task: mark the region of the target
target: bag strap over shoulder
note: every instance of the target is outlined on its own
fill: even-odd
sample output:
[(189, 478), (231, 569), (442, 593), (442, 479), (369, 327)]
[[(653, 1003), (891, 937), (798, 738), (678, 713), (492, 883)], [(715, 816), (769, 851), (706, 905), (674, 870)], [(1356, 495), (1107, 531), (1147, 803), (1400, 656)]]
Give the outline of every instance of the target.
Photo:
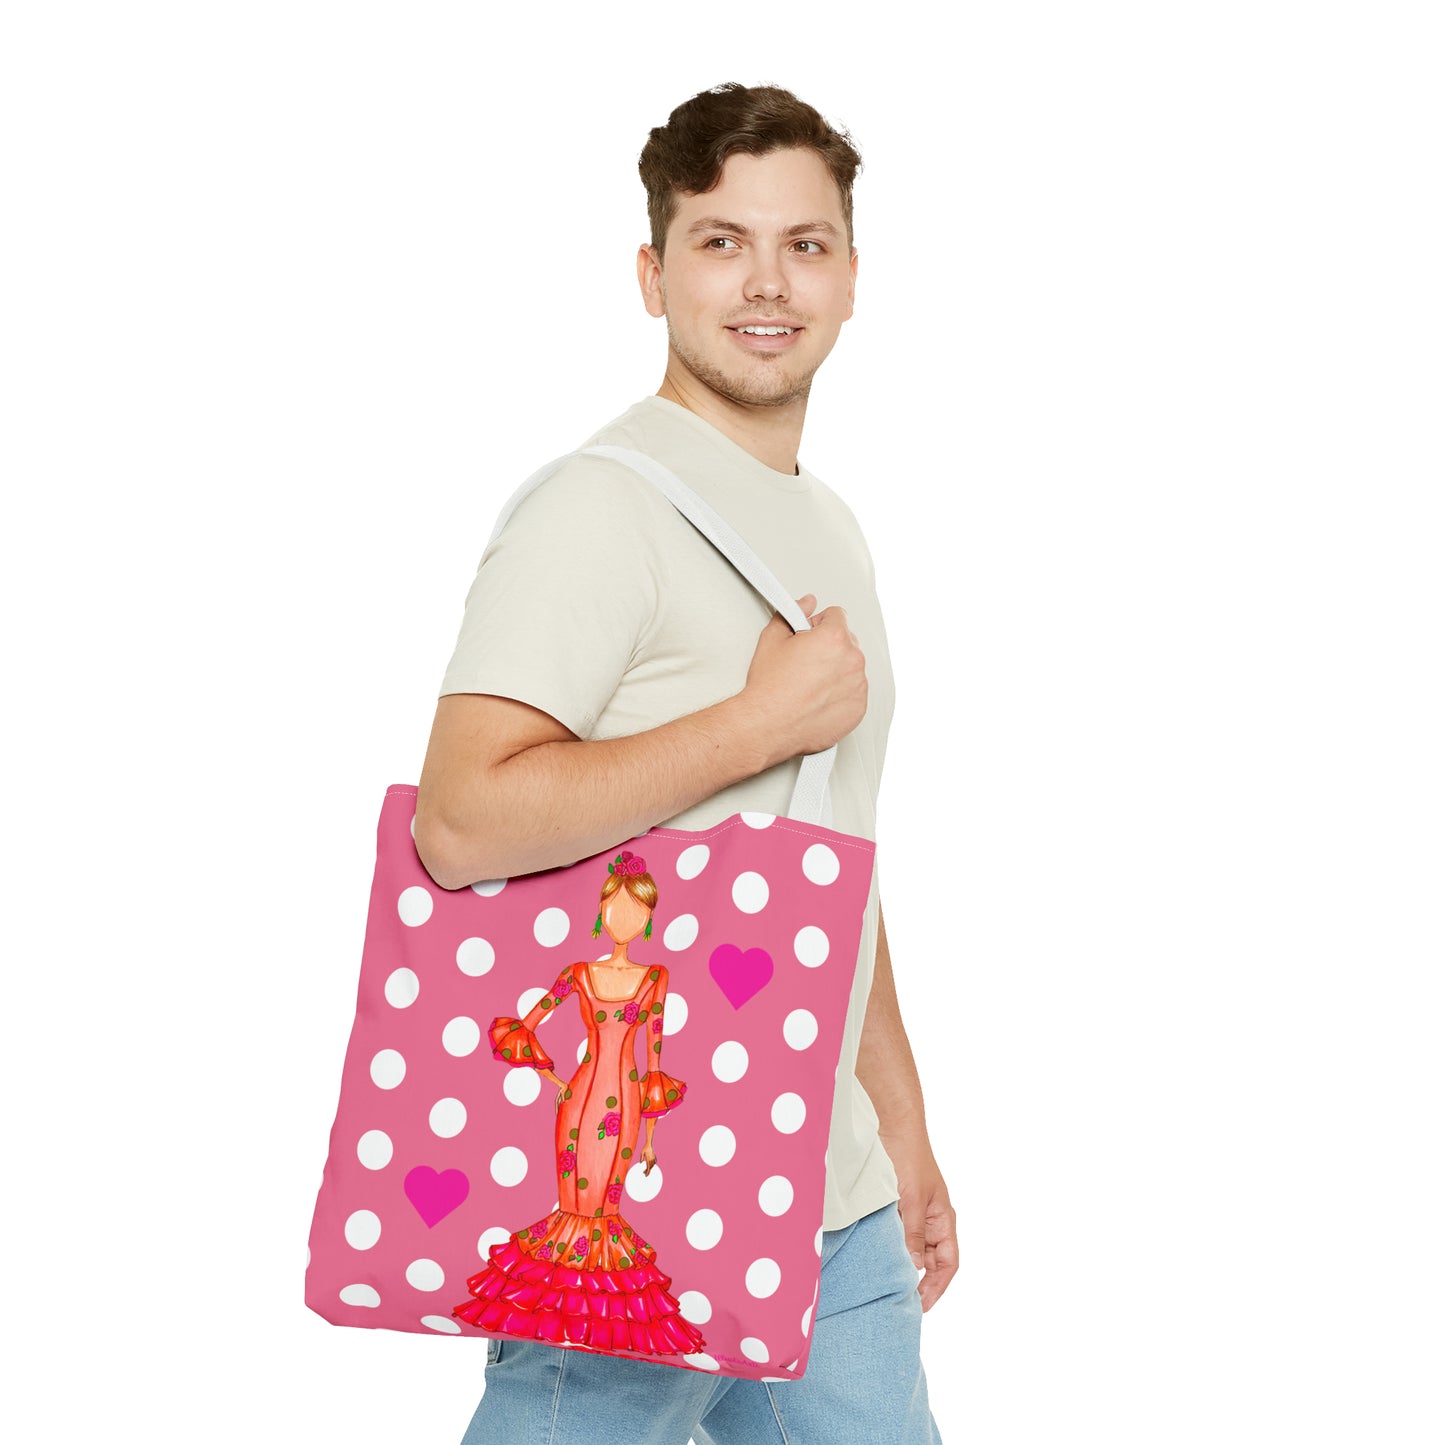
[[(735, 529), (706, 502), (671, 471), (646, 454), (631, 449), (604, 445), (580, 449), (551, 461), (530, 476), (504, 504), (489, 543), (494, 542), (518, 505), (567, 462), (578, 456), (596, 456), (619, 462), (647, 480), (695, 527), (797, 633), (811, 626), (790, 594)], [(836, 754), (836, 745), (822, 752), (803, 757), (787, 817), (830, 828), (832, 821), (829, 781)]]

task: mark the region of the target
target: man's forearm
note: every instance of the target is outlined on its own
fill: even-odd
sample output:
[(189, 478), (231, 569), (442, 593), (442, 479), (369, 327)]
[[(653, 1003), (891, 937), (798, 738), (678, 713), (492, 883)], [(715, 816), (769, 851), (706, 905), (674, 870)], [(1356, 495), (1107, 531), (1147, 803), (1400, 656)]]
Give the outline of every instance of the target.
[(927, 1132), (920, 1081), (900, 1015), (888, 947), (880, 909), (879, 937), (873, 985), (861, 1035), (856, 1074), (869, 1094), (879, 1118), (879, 1134), (897, 1175), (905, 1241), (915, 1268), (927, 1272), (918, 1287), (924, 1311), (931, 1309), (958, 1269), (957, 1218)]
[(423, 796), (419, 801), (417, 842), (438, 884), (457, 889), (480, 879), (515, 876), (568, 864), (636, 835), (782, 759), (769, 756), (766, 731), (741, 697), (736, 697), (636, 735), (601, 741), (562, 739), (527, 747), (484, 771), (454, 765), (446, 777), (423, 778)]
[(899, 1138), (907, 1134), (926, 1137), (922, 1088), (901, 1016), (881, 912), (873, 982), (862, 1028), (855, 1072), (878, 1114), (881, 1136)]

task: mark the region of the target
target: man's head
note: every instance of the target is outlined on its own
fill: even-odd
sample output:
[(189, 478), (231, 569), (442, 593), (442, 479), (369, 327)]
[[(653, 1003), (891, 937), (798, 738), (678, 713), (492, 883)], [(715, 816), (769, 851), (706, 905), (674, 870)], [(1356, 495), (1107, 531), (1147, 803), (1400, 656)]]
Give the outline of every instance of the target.
[(650, 314), (667, 319), (670, 354), (664, 392), (691, 405), (709, 394), (744, 408), (797, 408), (801, 415), (814, 376), (852, 311), (857, 252), (852, 247), (851, 192), (860, 159), (849, 140), (786, 90), (728, 85), (698, 95), (674, 111), (667, 125), (652, 132), (639, 164), (648, 191), (653, 240), (638, 252), (638, 279)]
[(665, 254), (668, 230), (676, 214), (680, 194), (705, 194), (717, 184), (727, 159), (736, 153), (761, 156), (777, 150), (795, 148), (815, 151), (838, 188), (850, 248), (853, 241), (852, 184), (863, 162), (847, 133), (833, 128), (818, 111), (785, 89), (773, 86), (746, 87), (729, 82), (698, 94), (673, 110), (666, 125), (652, 129), (639, 159), (639, 170), (646, 192), (652, 244), (661, 259)]

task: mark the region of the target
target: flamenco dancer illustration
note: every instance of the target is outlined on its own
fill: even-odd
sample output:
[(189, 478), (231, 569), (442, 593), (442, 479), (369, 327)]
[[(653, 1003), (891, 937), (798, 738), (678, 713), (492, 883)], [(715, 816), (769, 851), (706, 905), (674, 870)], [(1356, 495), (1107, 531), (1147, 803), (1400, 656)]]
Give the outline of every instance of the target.
[[(704, 1337), (681, 1314), (668, 1277), (657, 1268), (656, 1252), (621, 1215), (620, 1208), (627, 1172), (636, 1161), (639, 1125), (645, 1119), (644, 1174), (657, 1163), (652, 1141), (657, 1120), (682, 1102), (687, 1085), (659, 1069), (668, 969), (629, 960), (628, 945), (639, 936), (650, 940), (658, 889), (642, 858), (623, 850), (608, 867), (593, 937), (605, 930), (615, 946), (608, 960), (570, 964), (524, 1019), (495, 1017), (489, 1029), (495, 1059), (512, 1067), (531, 1067), (558, 1084), (555, 1131), (558, 1208), (490, 1249), (488, 1264), (466, 1282), (472, 1298), (454, 1308), (455, 1317), (491, 1332), (607, 1350), (683, 1355), (704, 1350)], [(587, 1028), (586, 1050), (570, 1081), (561, 1080), (534, 1030), (570, 997), (576, 997)], [(646, 1068), (639, 1072), (633, 1051), (639, 1034), (644, 1042)]]

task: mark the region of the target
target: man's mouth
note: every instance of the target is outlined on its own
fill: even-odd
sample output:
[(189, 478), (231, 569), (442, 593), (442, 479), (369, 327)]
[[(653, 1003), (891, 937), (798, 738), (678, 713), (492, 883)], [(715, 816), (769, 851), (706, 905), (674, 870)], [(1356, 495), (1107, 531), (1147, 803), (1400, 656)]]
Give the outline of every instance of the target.
[(791, 335), (796, 328), (789, 326), (765, 326), (749, 325), (741, 327), (731, 328), (741, 333), (764, 336)]

